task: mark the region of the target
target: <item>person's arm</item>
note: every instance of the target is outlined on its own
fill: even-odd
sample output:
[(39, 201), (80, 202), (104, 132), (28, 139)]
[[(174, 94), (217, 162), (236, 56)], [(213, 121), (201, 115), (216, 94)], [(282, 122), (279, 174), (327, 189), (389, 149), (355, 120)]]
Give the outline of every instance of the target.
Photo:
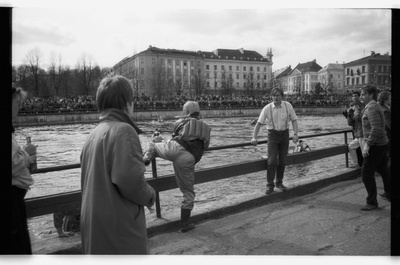
[(128, 126), (120, 129), (112, 151), (113, 155), (111, 175), (112, 182), (116, 185), (122, 196), (128, 200), (140, 205), (147, 206), (151, 206), (154, 204), (155, 192), (153, 188), (146, 182), (144, 177), (145, 167), (143, 160), (141, 144), (138, 136), (134, 129)]
[(293, 141), (295, 143), (297, 143), (299, 139), (298, 136), (298, 125), (297, 120), (293, 120), (292, 123), (293, 128), (294, 132)]
[(257, 140), (257, 136), (262, 125), (261, 123), (257, 122), (254, 128), (253, 134), (251, 142), (253, 145), (257, 145), (258, 141)]

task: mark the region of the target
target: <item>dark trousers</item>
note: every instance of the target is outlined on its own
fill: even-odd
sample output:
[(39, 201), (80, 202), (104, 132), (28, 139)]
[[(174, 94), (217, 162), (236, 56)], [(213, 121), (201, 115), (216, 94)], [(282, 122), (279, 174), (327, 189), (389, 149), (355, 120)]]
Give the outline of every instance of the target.
[(27, 221), (26, 208), (24, 198), (27, 191), (24, 189), (13, 186), (12, 185), (11, 194), (11, 240), (6, 247), (9, 251), (7, 250), (8, 254), (32, 254), (30, 238), (29, 234)]
[(268, 130), (268, 156), (267, 179), (267, 188), (275, 188), (274, 181), (276, 176), (276, 184), (282, 184), (285, 168), (285, 160), (287, 156), (288, 152), (289, 144), (289, 130), (281, 131), (272, 130)]
[(361, 173), (363, 182), (365, 186), (367, 193), (367, 199), (366, 197), (367, 204), (378, 205), (377, 198), (377, 190), (375, 178), (375, 172), (378, 172), (382, 177), (384, 187), (384, 191), (390, 196), (390, 171), (388, 165), (388, 158), (387, 154), (389, 146), (385, 145), (383, 146), (370, 146), (369, 155), (366, 157), (364, 159), (363, 165)]

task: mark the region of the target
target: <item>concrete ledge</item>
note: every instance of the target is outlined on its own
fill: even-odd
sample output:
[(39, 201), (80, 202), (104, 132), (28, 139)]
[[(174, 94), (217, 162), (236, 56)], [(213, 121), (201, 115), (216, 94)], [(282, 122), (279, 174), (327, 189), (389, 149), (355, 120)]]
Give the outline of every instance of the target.
[[(357, 178), (361, 174), (361, 169), (354, 169), (335, 176), (300, 185), (292, 188), (284, 192), (277, 192), (267, 196), (262, 194), (258, 197), (229, 206), (198, 214), (192, 216), (191, 219), (194, 223), (198, 223), (212, 219), (218, 219), (228, 215), (244, 211), (261, 206), (316, 192), (317, 190), (338, 182), (350, 180)], [(172, 219), (160, 219), (156, 222), (148, 224), (147, 227), (148, 237), (150, 238), (157, 235), (167, 233), (178, 231), (179, 227), (180, 217), (175, 215)], [(67, 242), (56, 249), (54, 249), (48, 253), (39, 253), (42, 254), (82, 254), (81, 249), (80, 234), (72, 238), (68, 238)], [(52, 244), (50, 241), (48, 244)]]

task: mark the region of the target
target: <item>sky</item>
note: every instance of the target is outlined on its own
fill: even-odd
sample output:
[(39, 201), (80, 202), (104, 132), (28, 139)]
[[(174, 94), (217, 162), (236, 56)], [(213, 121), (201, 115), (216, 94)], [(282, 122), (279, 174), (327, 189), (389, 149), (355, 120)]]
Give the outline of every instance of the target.
[(371, 50), (382, 54), (387, 53), (392, 54), (391, 39), (391, 12), (389, 8), (397, 7), (389, 1), (381, 0), (379, 6), (375, 3), (352, 6), (344, 4), (336, 6), (326, 6), (290, 4), (269, 6), (266, 1), (245, 1), (246, 7), (233, 1), (228, 5), (217, 5), (213, 1), (205, 0), (189, 4), (185, 1), (152, 1), (129, 2), (120, 0), (88, 2), (71, 0), (66, 3), (55, 1), (56, 3), (35, 0), (33, 4), (27, 1), (14, 1), (13, 18), (12, 64), (17, 65), (23, 64), (28, 51), (38, 48), (42, 55), (41, 63), (44, 69), (50, 62), (51, 53), (61, 55), (62, 63), (74, 68), (79, 58), (85, 54), (101, 67), (111, 67), (124, 58), (147, 49), (150, 45), (155, 47), (193, 51), (212, 51), (218, 49), (238, 49), (253, 50), (264, 56), (270, 48), (273, 54), (273, 71), (289, 66), (293, 68), (298, 64), (314, 60), (322, 67), (330, 63), (337, 63), (349, 62), (370, 55)]

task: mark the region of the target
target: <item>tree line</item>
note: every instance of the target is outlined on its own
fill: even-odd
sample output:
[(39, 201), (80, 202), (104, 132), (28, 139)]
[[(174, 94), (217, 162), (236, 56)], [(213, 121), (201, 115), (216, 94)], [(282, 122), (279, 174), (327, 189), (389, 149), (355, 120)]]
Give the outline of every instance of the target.
[(73, 67), (63, 62), (61, 55), (51, 51), (49, 62), (44, 62), (44, 57), (42, 52), (38, 47), (28, 51), (21, 65), (12, 65), (12, 80), (15, 85), (22, 87), (28, 92), (30, 96), (39, 97), (52, 97), (50, 96), (68, 97), (80, 95), (95, 95), (96, 90), (101, 80), (110, 70), (110, 68), (100, 68), (93, 60), (92, 56), (83, 52)]

